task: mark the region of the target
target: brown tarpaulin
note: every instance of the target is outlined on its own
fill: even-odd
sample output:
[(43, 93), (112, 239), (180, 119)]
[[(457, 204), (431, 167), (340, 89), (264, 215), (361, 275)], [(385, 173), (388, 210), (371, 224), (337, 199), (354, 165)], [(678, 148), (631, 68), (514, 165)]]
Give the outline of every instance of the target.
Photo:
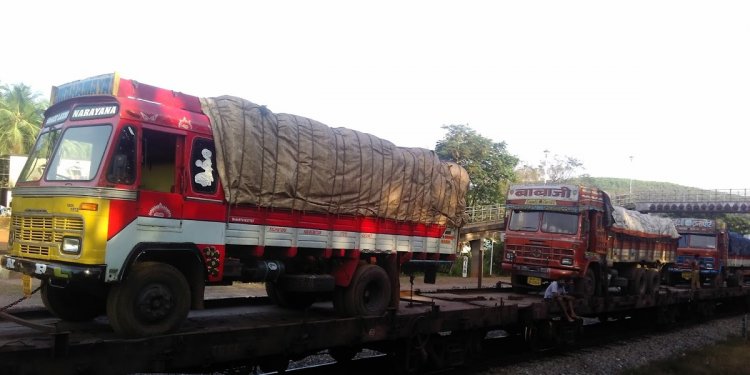
[(201, 98), (202, 109), (210, 118), (217, 151), (217, 170), (223, 184), (225, 194), (230, 204), (251, 204), (259, 206), (337, 214), (373, 216), (401, 221), (444, 224), (460, 227), (464, 222), (465, 201), (469, 180), (466, 171), (455, 163), (441, 162), (433, 151), (419, 148), (403, 148), (372, 135), (344, 128), (332, 128), (314, 120), (289, 114), (276, 114), (264, 107), (237, 97)]

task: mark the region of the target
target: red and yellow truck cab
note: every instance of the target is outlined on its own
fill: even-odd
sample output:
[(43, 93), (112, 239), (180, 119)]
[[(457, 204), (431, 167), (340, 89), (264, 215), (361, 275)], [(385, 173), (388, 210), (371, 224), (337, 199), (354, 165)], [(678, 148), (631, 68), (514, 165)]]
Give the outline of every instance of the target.
[(159, 334), (177, 329), (191, 308), (202, 308), (204, 285), (231, 283), (235, 281), (265, 281), (269, 296), (281, 306), (301, 308), (331, 294), (338, 311), (353, 315), (380, 314), (398, 298), (391, 281), (402, 264), (427, 264), (428, 269), (454, 260), (457, 247), (457, 229), (431, 222), (405, 222), (374, 217), (341, 215), (227, 203), (217, 169), (217, 154), (243, 150), (223, 150), (215, 145), (210, 118), (203, 112), (200, 98), (107, 74), (54, 87), (41, 132), (13, 191), (9, 254), (1, 256), (1, 267), (43, 280), (41, 292), (45, 305), (62, 320), (86, 321), (105, 312), (116, 332), (132, 336)]

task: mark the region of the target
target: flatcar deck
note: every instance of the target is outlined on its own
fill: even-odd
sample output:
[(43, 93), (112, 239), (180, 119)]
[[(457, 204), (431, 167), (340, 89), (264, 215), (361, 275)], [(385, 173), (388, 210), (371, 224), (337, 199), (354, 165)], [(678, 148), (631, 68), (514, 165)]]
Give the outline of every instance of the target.
[[(336, 315), (330, 302), (320, 302), (303, 311), (287, 310), (265, 304), (247, 303), (213, 308), (191, 312), (185, 325), (176, 333), (149, 338), (125, 339), (115, 336), (104, 316), (87, 323), (69, 323), (50, 318), (31, 319), (35, 323), (53, 326), (56, 330), (53, 335), (5, 321), (0, 323), (0, 358), (4, 374), (65, 373), (159, 372), (201, 368), (220, 368), (235, 363), (250, 363), (272, 357), (297, 358), (331, 348), (382, 348), (421, 335), (448, 335), (460, 332), (484, 333), (489, 330), (516, 327), (530, 321), (549, 319), (556, 315), (556, 306), (545, 303), (539, 295), (511, 293), (508, 288), (484, 288), (480, 289), (451, 289), (415, 292), (402, 291), (399, 309), (390, 311), (383, 316), (343, 318)], [(603, 313), (620, 313), (652, 307), (694, 303), (711, 303), (727, 298), (750, 298), (750, 288), (744, 287), (700, 290), (695, 292), (682, 288), (662, 287), (656, 295), (643, 298), (612, 295), (605, 298), (578, 301), (577, 311), (582, 315), (596, 316)]]

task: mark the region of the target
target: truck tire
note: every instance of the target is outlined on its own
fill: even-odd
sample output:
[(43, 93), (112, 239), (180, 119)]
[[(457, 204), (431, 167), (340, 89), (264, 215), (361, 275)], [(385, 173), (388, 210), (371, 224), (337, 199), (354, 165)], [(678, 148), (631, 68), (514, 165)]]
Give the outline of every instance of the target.
[(711, 280), (711, 287), (714, 288), (720, 288), (724, 287), (724, 280), (723, 276), (719, 273), (712, 279)]
[(265, 284), (267, 294), (272, 301), (278, 306), (286, 308), (302, 310), (312, 305), (316, 300), (316, 293), (295, 292), (291, 292), (284, 290), (275, 282), (268, 280)]
[(643, 268), (636, 268), (631, 270), (631, 274), (628, 281), (629, 281), (628, 287), (630, 295), (642, 296), (645, 294), (647, 285), (646, 280), (646, 275)]
[(653, 295), (657, 293), (661, 285), (661, 276), (658, 271), (650, 269), (644, 270), (646, 277), (645, 276), (646, 282), (646, 293), (649, 295)]
[(176, 330), (186, 318), (190, 308), (190, 301), (191, 295), (189, 285), (183, 274), (173, 266), (164, 263), (154, 262), (135, 263), (131, 272), (125, 280), (111, 288), (107, 301), (107, 315), (114, 330), (119, 334), (131, 337), (139, 337), (157, 335), (170, 332)]
[(43, 281), (41, 289), (41, 298), (44, 305), (50, 312), (62, 320), (74, 322), (82, 322), (89, 321), (100, 315), (105, 314), (105, 301), (100, 297), (83, 291), (79, 288), (74, 286), (60, 287), (49, 286), (49, 282)]
[(602, 294), (599, 291), (596, 275), (592, 268), (588, 268), (587, 272), (581, 281), (582, 282), (581, 289), (584, 298), (588, 298)]
[(358, 316), (381, 315), (385, 312), (390, 302), (391, 294), (390, 281), (387, 274), (384, 269), (378, 266), (370, 264), (365, 264), (358, 267), (353, 276), (350, 285), (346, 288), (337, 288), (334, 298), (334, 304), (337, 312), (345, 316)]
[(528, 292), (527, 280), (527, 276), (515, 275), (511, 275), (511, 292), (515, 293), (524, 294)]

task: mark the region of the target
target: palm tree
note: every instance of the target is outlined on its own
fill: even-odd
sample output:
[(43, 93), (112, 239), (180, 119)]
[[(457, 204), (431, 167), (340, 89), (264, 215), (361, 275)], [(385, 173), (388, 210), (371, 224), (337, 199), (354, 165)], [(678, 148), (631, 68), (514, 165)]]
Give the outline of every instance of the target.
[(43, 120), (43, 113), (48, 104), (40, 98), (38, 93), (33, 93), (30, 87), (23, 84), (17, 84), (10, 86), (0, 85), (0, 155), (17, 154), (25, 154), (31, 149), (38, 134)]

